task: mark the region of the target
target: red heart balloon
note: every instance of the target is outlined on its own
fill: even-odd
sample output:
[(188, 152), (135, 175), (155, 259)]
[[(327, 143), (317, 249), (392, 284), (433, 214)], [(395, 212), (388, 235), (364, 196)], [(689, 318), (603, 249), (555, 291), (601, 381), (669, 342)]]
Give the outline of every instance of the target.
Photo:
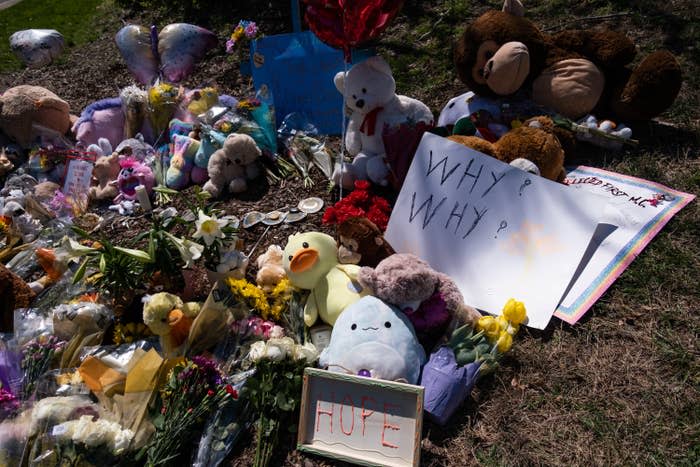
[(305, 19), (311, 30), (320, 40), (329, 45), (343, 50), (346, 62), (350, 62), (350, 50), (362, 44), (379, 36), (397, 14), (403, 5), (403, 0), (304, 0), (306, 4)]

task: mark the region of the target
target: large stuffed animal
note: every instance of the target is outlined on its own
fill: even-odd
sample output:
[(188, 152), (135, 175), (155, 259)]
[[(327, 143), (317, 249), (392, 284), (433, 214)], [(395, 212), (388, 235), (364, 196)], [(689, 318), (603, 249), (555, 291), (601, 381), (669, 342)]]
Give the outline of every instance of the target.
[(346, 307), (357, 301), (366, 294), (356, 279), (359, 267), (355, 265), (342, 265), (338, 263), (338, 252), (335, 241), (331, 236), (318, 232), (308, 232), (291, 236), (284, 250), (283, 265), (291, 284), (302, 289), (311, 290), (304, 311), (304, 321), (307, 326), (312, 326), (318, 318), (329, 324), (333, 325)]
[(456, 46), (454, 56), (456, 69), (461, 79), (472, 91), (484, 96), (507, 96), (522, 90), (530, 94), (534, 101), (574, 120), (592, 112), (597, 115), (613, 115), (626, 122), (650, 119), (669, 108), (679, 91), (682, 81), (680, 65), (670, 52), (663, 50), (650, 54), (634, 68), (627, 67), (634, 59), (636, 52), (634, 43), (624, 34), (608, 30), (567, 30), (551, 35), (543, 33), (530, 21), (522, 17), (525, 11), (519, 0), (506, 0), (503, 11), (489, 10), (467, 26)]
[(410, 384), (417, 383), (421, 367), (426, 359), (425, 353), (418, 341), (412, 325), (405, 315), (395, 308), (372, 296), (366, 296), (348, 307), (338, 318), (332, 332), (329, 346), (324, 349), (320, 356), (320, 365), (332, 371), (388, 380), (406, 382)]
[(37, 135), (36, 126), (43, 127), (62, 135), (66, 133), (70, 127), (69, 104), (52, 92), (42, 87), (26, 85), (22, 85), (8, 89), (0, 98), (0, 129), (8, 136), (23, 147), (29, 147)]
[(333, 175), (334, 183), (341, 183), (345, 188), (352, 189), (355, 179), (368, 180), (381, 185), (388, 185), (389, 169), (385, 160), (385, 149), (382, 135), (385, 126), (392, 127), (409, 122), (415, 123), (420, 122), (432, 124), (434, 119), (431, 111), (426, 105), (415, 99), (396, 94), (396, 84), (388, 64), (382, 57), (374, 56), (352, 67), (347, 74), (340, 72), (335, 75), (334, 82), (339, 92), (345, 96), (345, 106), (352, 111), (346, 131), (345, 143), (348, 153), (354, 157), (352, 164), (344, 167), (337, 166)]

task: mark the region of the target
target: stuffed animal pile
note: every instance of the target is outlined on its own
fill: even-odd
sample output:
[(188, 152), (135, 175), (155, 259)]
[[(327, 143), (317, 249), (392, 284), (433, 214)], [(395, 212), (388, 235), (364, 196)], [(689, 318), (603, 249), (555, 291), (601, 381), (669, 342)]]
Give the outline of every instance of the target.
[(565, 30), (555, 34), (546, 34), (524, 17), (524, 9), (519, 0), (507, 0), (503, 11), (489, 10), (468, 25), (456, 45), (454, 59), (457, 72), (462, 81), (473, 91), (482, 96), (508, 96), (524, 90), (535, 102), (549, 108), (566, 117), (576, 119), (591, 113), (598, 115), (612, 115), (626, 122), (650, 119), (666, 110), (672, 104), (680, 89), (682, 76), (679, 63), (670, 52), (662, 50), (651, 53), (636, 66), (630, 67), (636, 55), (635, 44), (625, 34), (609, 30)]

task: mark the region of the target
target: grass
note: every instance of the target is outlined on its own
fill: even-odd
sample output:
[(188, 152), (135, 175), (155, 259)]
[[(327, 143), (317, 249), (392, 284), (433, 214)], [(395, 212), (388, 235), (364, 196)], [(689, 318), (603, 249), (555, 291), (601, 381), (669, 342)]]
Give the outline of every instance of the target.
[(24, 65), (14, 56), (9, 47), (9, 36), (16, 31), (27, 29), (54, 29), (58, 31), (64, 36), (66, 47), (71, 48), (84, 44), (95, 37), (94, 31), (90, 28), (96, 8), (104, 1), (100, 0), (25, 0), (0, 12), (0, 38), (7, 38), (0, 42), (0, 68), (5, 71), (20, 69)]
[[(700, 206), (696, 200), (677, 214), (575, 327), (554, 319), (545, 331), (523, 329), (498, 372), (479, 381), (471, 398), (444, 429), (426, 422), (422, 450), (422, 465), (698, 465), (700, 454), (700, 264)], [(685, 82), (674, 106), (659, 119), (664, 122), (635, 127), (635, 137), (641, 140), (639, 147), (613, 152), (584, 147), (569, 164), (583, 163), (659, 182), (682, 191), (700, 195), (700, 19), (695, 11), (697, 0), (526, 0), (527, 16), (541, 28), (553, 33), (562, 29), (604, 26), (624, 31), (637, 43), (640, 56), (663, 46), (672, 50), (683, 64)], [(466, 23), (490, 8), (500, 8), (501, 1), (453, 0), (407, 0), (402, 12), (375, 44), (392, 65), (399, 93), (419, 98), (437, 114), (448, 100), (466, 90), (457, 79), (451, 59), (451, 47)], [(37, 5), (54, 7), (72, 2), (26, 0), (0, 14), (0, 25), (7, 34), (25, 27), (56, 27), (68, 38), (69, 29), (55, 24), (32, 25), (13, 17), (17, 8), (36, 11)], [(287, 464), (317, 465), (318, 458), (302, 459), (293, 451), (287, 458)], [(255, 13), (232, 6), (231, 17), (257, 19)], [(83, 27), (84, 36), (70, 37), (77, 50), (91, 32)], [(287, 12), (288, 3), (276, 0), (276, 10)], [(77, 2), (87, 9), (101, 2)], [(230, 460), (240, 466), (251, 456)], [(271, 26), (285, 24), (274, 18), (269, 19)], [(110, 23), (109, 35), (121, 25)], [(89, 25), (89, 18), (71, 20)]]

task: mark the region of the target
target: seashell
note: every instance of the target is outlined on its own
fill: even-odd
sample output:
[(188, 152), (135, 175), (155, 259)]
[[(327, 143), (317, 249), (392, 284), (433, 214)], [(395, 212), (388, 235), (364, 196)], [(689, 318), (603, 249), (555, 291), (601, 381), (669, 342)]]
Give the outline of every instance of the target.
[(222, 220), (226, 220), (232, 228), (237, 229), (240, 225), (241, 223), (238, 217), (234, 215), (226, 215), (221, 218)]
[(260, 222), (264, 219), (265, 215), (257, 211), (252, 211), (243, 215), (242, 224), (243, 228), (248, 228)]
[(317, 212), (321, 210), (324, 204), (323, 199), (316, 197), (311, 197), (301, 200), (298, 204), (298, 208), (299, 210), (308, 214), (312, 214)]
[(262, 223), (266, 225), (277, 225), (283, 222), (286, 217), (286, 213), (276, 210), (270, 212), (266, 214), (262, 220)]
[(287, 223), (291, 223), (296, 222), (303, 219), (307, 216), (307, 213), (302, 211), (297, 208), (291, 208), (287, 214), (285, 219), (284, 222)]

